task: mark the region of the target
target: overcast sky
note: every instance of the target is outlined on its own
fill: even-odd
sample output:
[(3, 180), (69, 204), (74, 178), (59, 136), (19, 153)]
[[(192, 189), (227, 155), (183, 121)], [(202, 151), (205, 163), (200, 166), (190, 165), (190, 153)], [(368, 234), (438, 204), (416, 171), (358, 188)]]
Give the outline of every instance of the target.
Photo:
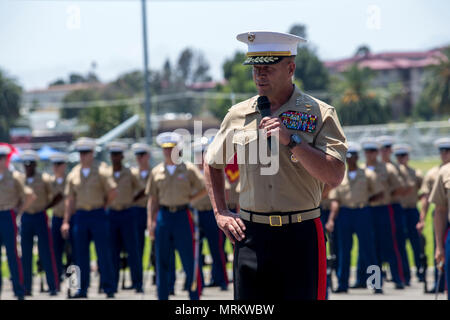
[[(450, 43), (450, 0), (342, 0), (248, 1), (229, 0), (219, 1), (147, 0), (147, 11), (150, 67), (159, 69), (167, 57), (174, 62), (182, 49), (188, 46), (202, 51), (211, 65), (211, 74), (216, 81), (222, 79), (222, 63), (237, 50), (245, 50), (246, 46), (235, 39), (237, 33), (255, 30), (269, 30), (285, 32), (294, 24), (302, 23), (308, 26), (308, 39), (316, 48), (321, 59), (328, 60), (343, 58), (353, 54), (358, 45), (367, 44), (375, 52), (413, 50), (426, 50)], [(97, 73), (102, 81), (111, 81), (121, 73), (142, 67), (142, 47), (141, 2), (137, 0), (118, 1), (96, 0), (75, 1), (53, 0), (0, 0), (0, 68), (5, 70), (27, 89), (46, 87), (51, 81), (68, 75), (71, 71), (86, 73), (94, 60), (97, 64)]]

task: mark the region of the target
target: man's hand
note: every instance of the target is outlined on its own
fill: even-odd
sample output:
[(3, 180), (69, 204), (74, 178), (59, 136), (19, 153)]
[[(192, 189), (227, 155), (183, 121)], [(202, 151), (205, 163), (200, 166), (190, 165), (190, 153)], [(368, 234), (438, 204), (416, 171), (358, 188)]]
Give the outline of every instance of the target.
[(70, 224), (66, 222), (62, 222), (64, 223), (61, 226), (61, 230), (60, 228), (62, 236), (64, 239), (68, 239), (69, 237)]
[(420, 234), (423, 232), (424, 226), (425, 225), (424, 221), (420, 221), (416, 224), (416, 228), (417, 230)]
[(441, 266), (445, 263), (445, 256), (444, 252), (445, 252), (443, 247), (441, 246), (436, 246), (435, 257), (436, 262), (436, 266), (442, 265)]
[(289, 144), (291, 135), (290, 133), (283, 123), (282, 123), (280, 118), (276, 117), (264, 117), (261, 121), (259, 125), (259, 129), (263, 129), (266, 133), (267, 137), (270, 137), (271, 135), (278, 134), (279, 136), (279, 140), (280, 144), (287, 145)]
[(235, 245), (235, 239), (239, 241), (245, 238), (244, 232), (246, 229), (245, 225), (239, 217), (239, 215), (227, 210), (216, 214), (216, 219), (218, 227), (222, 230), (230, 241)]
[(148, 225), (148, 230), (150, 239), (153, 241), (154, 241), (155, 237), (155, 231), (156, 227), (155, 224), (152, 223)]
[(330, 220), (328, 220), (325, 226), (325, 229), (328, 230), (326, 231), (330, 233), (334, 232), (334, 221)]

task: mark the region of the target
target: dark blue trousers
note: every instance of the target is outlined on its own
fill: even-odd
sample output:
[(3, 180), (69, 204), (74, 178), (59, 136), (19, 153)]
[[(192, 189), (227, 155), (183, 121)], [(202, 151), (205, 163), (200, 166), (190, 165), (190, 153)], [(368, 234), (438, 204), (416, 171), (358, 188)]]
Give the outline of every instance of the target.
[(445, 260), (446, 262), (444, 266), (445, 275), (446, 281), (446, 285), (448, 300), (450, 300), (450, 231), (450, 227), (448, 228), (447, 229), (446, 235), (445, 250)]
[(133, 286), (136, 289), (142, 289), (143, 270), (142, 269), (142, 258), (140, 255), (140, 249), (139, 247), (137, 230), (135, 218), (132, 209), (120, 210), (122, 211), (109, 210), (109, 219), (111, 230), (111, 239), (114, 275), (114, 287), (116, 292), (118, 288), (120, 267), (120, 255), (122, 247), (122, 243), (127, 253), (128, 264), (130, 269)]
[[(434, 287), (433, 285), (432, 291), (435, 291), (436, 286), (438, 286), (438, 290), (440, 291), (444, 291), (445, 287), (445, 282), (446, 284), (445, 277), (446, 279), (445, 275), (443, 275), (439, 282), (439, 274), (438, 269), (435, 264), (434, 273)], [(434, 226), (433, 228), (433, 245), (434, 243), (433, 252), (433, 258), (435, 257), (436, 245), (436, 238), (434, 230)], [(434, 217), (434, 209), (433, 211), (433, 219)], [(447, 226), (450, 227), (450, 224)]]
[[(224, 236), (222, 231), (218, 227), (214, 216), (214, 212), (211, 210), (209, 211), (198, 211), (199, 219), (199, 224), (202, 231), (208, 242), (209, 247), (211, 255), (213, 260), (212, 269), (212, 277), (216, 283), (220, 285), (222, 289), (226, 289), (228, 286), (228, 278), (227, 274), (226, 267), (225, 253), (223, 248), (224, 246)], [(201, 242), (201, 251), (203, 242)], [(201, 267), (200, 269), (201, 273), (203, 273)], [(201, 259), (201, 255), (199, 255), (200, 261)]]
[[(420, 253), (421, 251), (420, 236), (416, 226), (420, 218), (420, 214), (416, 208), (405, 208), (404, 211), (404, 215), (406, 230), (405, 238), (410, 240), (411, 245), (413, 250), (414, 256), (414, 260), (417, 269), (420, 265)], [(423, 279), (418, 279), (421, 280)]]
[[(395, 220), (393, 210), (389, 210), (387, 205), (373, 207), (371, 207), (372, 223), (374, 227), (375, 248), (377, 263), (381, 270), (383, 262), (389, 262), (393, 282), (397, 284), (401, 284), (403, 283), (402, 279), (404, 278), (402, 272), (402, 261), (395, 235)], [(367, 266), (363, 260), (362, 262), (364, 271), (366, 270)]]
[(32, 266), (33, 256), (32, 252), (34, 243), (34, 236), (38, 236), (38, 243), (39, 257), (46, 275), (47, 284), (51, 292), (59, 290), (59, 282), (57, 265), (53, 249), (54, 249), (52, 235), (49, 226), (47, 212), (42, 212), (31, 214), (25, 212), (22, 216), (21, 221), (21, 236), (22, 258), (22, 263), (24, 271), (24, 282), (26, 292), (31, 293), (32, 289)]
[(336, 221), (336, 228), (338, 231), (339, 236), (337, 237), (338, 247), (337, 255), (338, 257), (338, 264), (337, 273), (339, 285), (338, 288), (342, 290), (347, 290), (349, 285), (350, 261), (350, 255), (353, 243), (353, 234), (356, 233), (358, 238), (360, 258), (364, 261), (367, 266), (372, 265), (376, 265), (376, 260), (374, 246), (374, 236), (372, 230), (372, 223), (370, 210), (369, 207), (353, 209), (342, 207), (340, 209), (338, 217)]
[[(325, 226), (328, 220), (330, 214), (330, 210), (325, 210), (321, 209), (321, 214), (320, 218), (323, 228), (324, 235), (328, 234), (327, 233)], [(330, 280), (331, 282), (331, 277), (327, 277), (326, 300), (327, 299), (328, 301), (329, 293), (329, 289), (331, 285)], [(336, 236), (337, 232), (336, 227), (334, 231), (331, 235), (334, 238), (330, 241), (334, 241), (333, 242), (335, 250), (337, 249), (337, 245)], [(337, 258), (338, 258), (336, 253), (336, 266), (337, 264)], [(325, 236), (325, 240), (327, 241), (327, 236)]]
[(53, 240), (53, 244), (56, 263), (58, 274), (60, 278), (65, 276), (65, 272), (63, 264), (63, 253), (66, 245), (70, 244), (71, 256), (65, 256), (71, 263), (74, 263), (73, 258), (74, 260), (74, 255), (73, 232), (73, 221), (70, 222), (71, 228), (70, 227), (69, 239), (63, 239), (61, 231), (61, 226), (63, 222), (63, 218), (52, 216), (52, 226), (51, 228)]
[[(12, 280), (14, 293), (17, 296), (23, 297), (25, 292), (24, 291), (24, 277), (23, 273), (22, 264), (17, 251), (17, 233), (16, 216), (13, 210), (7, 211), (0, 211), (0, 252), (1, 250), (1, 246), (4, 245), (6, 249), (8, 264)], [(0, 290), (1, 288), (1, 279), (0, 280)], [(0, 261), (0, 268), (1, 266), (1, 259)]]
[(195, 243), (193, 235), (194, 229), (194, 224), (189, 210), (180, 210), (175, 212), (171, 212), (161, 208), (158, 213), (155, 235), (155, 247), (156, 253), (157, 275), (156, 280), (157, 284), (158, 298), (161, 300), (167, 300), (169, 295), (171, 255), (173, 255), (173, 248), (178, 250), (186, 276), (186, 281), (189, 291), (190, 300), (198, 300), (201, 292), (201, 277), (199, 267), (196, 271), (197, 279), (195, 290), (191, 287), (194, 275), (194, 251)]
[(405, 213), (401, 205), (397, 203), (391, 205), (393, 210), (394, 222), (393, 231), (394, 229), (396, 243), (394, 243), (394, 249), (396, 245), (401, 258), (401, 266), (399, 263), (400, 276), (403, 283), (409, 285), (411, 277), (410, 270), (409, 261), (407, 256), (406, 247), (406, 235), (407, 231)]
[(142, 263), (142, 259), (144, 250), (145, 242), (145, 229), (146, 231), (148, 221), (147, 216), (147, 208), (145, 207), (134, 207), (131, 209), (133, 212), (134, 220), (136, 225), (137, 235), (138, 247), (139, 255), (141, 263)]
[(80, 268), (81, 275), (80, 294), (87, 294), (90, 280), (90, 242), (92, 238), (94, 240), (97, 255), (102, 287), (105, 293), (114, 293), (114, 282), (110, 244), (111, 242), (109, 221), (104, 209), (90, 210), (92, 211), (78, 210), (74, 216), (74, 240), (75, 246), (76, 262)]

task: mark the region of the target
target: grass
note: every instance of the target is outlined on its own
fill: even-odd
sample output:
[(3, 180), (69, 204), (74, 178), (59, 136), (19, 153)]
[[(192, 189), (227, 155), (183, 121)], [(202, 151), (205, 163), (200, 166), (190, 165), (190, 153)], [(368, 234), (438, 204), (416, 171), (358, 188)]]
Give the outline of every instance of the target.
[[(428, 265), (430, 266), (434, 265), (433, 242), (432, 214), (431, 213), (434, 207), (433, 205), (430, 205), (426, 220), (424, 231), (424, 235), (426, 240), (426, 246), (425, 250), (428, 260)], [(424, 174), (430, 169), (440, 163), (438, 159), (430, 159), (432, 160), (416, 161), (410, 161), (410, 164), (413, 168), (418, 169)], [(144, 270), (148, 270), (150, 262), (150, 240), (147, 236), (144, 249), (143, 262)], [(351, 254), (351, 265), (356, 267), (357, 261), (358, 243), (356, 235), (354, 237), (354, 243)], [(409, 241), (407, 241), (407, 252), (409, 260), (411, 266), (415, 265), (413, 257), (413, 252)], [(6, 261), (0, 265), (3, 278), (9, 278), (9, 270)], [(182, 266), (178, 252), (176, 252), (176, 259), (175, 261), (177, 270), (181, 270)], [(97, 260), (94, 243), (91, 243), (90, 252), (91, 250), (91, 259)], [(233, 249), (231, 243), (227, 240), (225, 248), (226, 253), (232, 253)], [(206, 240), (203, 247), (203, 253), (207, 255), (209, 252), (209, 248)], [(37, 272), (36, 261), (38, 256), (34, 255), (33, 272)], [(232, 264), (230, 261), (227, 265), (228, 270), (232, 267)], [(53, 213), (49, 209), (49, 217)]]

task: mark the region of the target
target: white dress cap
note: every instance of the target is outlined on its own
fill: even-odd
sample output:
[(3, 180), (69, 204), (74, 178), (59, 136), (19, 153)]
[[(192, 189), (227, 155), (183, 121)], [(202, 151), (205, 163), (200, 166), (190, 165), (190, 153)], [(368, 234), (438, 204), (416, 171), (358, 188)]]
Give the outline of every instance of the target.
[(442, 149), (450, 149), (450, 138), (444, 137), (445, 138), (441, 138), (437, 140), (436, 139), (435, 145), (437, 148)]
[(75, 143), (75, 147), (76, 151), (82, 152), (83, 151), (94, 151), (96, 146), (96, 143), (94, 139), (85, 137), (80, 137)]
[(132, 151), (136, 154), (143, 153), (150, 153), (151, 150), (149, 145), (144, 143), (134, 143), (131, 147)]
[(253, 31), (242, 33), (237, 35), (236, 39), (248, 45), (247, 59), (244, 63), (245, 65), (266, 64), (274, 64), (280, 62), (283, 57), (295, 56), (297, 53), (298, 44), (302, 42), (306, 42), (306, 40), (298, 36), (286, 33), (267, 31)]
[(156, 141), (159, 146), (163, 148), (169, 148), (177, 146), (181, 141), (181, 137), (182, 136), (177, 133), (173, 132), (164, 132), (160, 134), (156, 137)]
[(106, 147), (109, 152), (112, 153), (116, 153), (120, 152), (122, 153), (127, 150), (127, 144), (122, 142), (116, 141), (112, 141), (108, 143), (107, 143)]
[(49, 156), (50, 161), (53, 163), (57, 163), (68, 162), (68, 156), (66, 153), (60, 152), (55, 152)]
[(25, 162), (35, 162), (39, 161), (39, 157), (36, 151), (32, 150), (24, 150), (20, 155), (20, 159)]

